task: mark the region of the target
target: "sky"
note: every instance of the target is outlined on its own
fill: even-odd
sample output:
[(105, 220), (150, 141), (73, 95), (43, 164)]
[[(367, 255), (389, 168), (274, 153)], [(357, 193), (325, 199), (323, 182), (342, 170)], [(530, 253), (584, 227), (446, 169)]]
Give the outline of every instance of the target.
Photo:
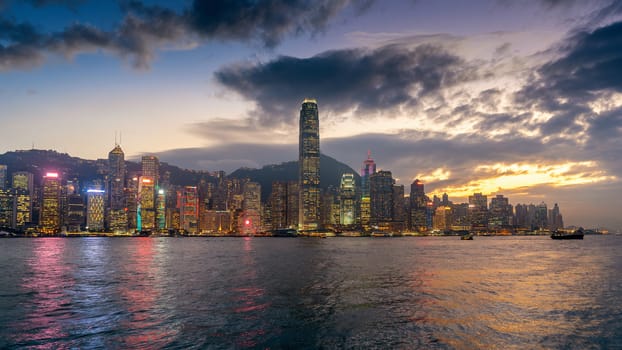
[(242, 166), (255, 167), (297, 159), (299, 105), (305, 97), (317, 98), (320, 115), (321, 152), (359, 169), (369, 149), (380, 170), (390, 170), (398, 183), (408, 188), (416, 177), (424, 181), (428, 195), (447, 193), (452, 201), (461, 202), (474, 192), (510, 197), (510, 203), (559, 204), (566, 224), (622, 230), (622, 38), (622, 2), (618, 0), (401, 0), (186, 0), (182, 1), (0, 0), (0, 152), (34, 148), (55, 150), (88, 159), (104, 158), (118, 141), (130, 160), (153, 153), (165, 162), (191, 169), (230, 172)]

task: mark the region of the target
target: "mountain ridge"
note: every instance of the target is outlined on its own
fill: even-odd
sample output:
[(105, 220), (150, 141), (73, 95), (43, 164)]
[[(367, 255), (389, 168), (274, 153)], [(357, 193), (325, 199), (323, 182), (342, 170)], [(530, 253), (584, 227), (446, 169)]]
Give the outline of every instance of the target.
[[(62, 177), (68, 179), (77, 178), (83, 183), (99, 179), (105, 174), (107, 159), (90, 160), (72, 156), (67, 153), (63, 153), (53, 150), (46, 150), (33, 149), (9, 151), (0, 155), (0, 164), (7, 165), (7, 185), (10, 185), (10, 174), (17, 171), (27, 171), (33, 173), (35, 177), (35, 183), (39, 184), (43, 175), (49, 171), (55, 171), (60, 173)], [(298, 160), (276, 164), (269, 164), (259, 168), (240, 168), (225, 176), (229, 178), (246, 178), (260, 183), (262, 190), (262, 200), (266, 201), (270, 193), (272, 181), (298, 181)], [(161, 177), (167, 177), (172, 185), (185, 186), (194, 186), (202, 181), (217, 182), (214, 172), (184, 168), (161, 161), (160, 166)], [(320, 163), (321, 188), (338, 187), (342, 173), (354, 173), (357, 183), (360, 183), (360, 177), (357, 172), (347, 165), (329, 156), (321, 154)], [(140, 172), (140, 162), (125, 160), (127, 172)]]

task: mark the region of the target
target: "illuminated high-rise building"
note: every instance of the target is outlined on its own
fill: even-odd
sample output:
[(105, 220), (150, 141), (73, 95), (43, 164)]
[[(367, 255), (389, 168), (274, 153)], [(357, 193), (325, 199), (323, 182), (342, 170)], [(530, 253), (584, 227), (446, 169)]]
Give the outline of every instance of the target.
[(562, 213), (561, 215), (559, 207), (557, 203), (555, 203), (553, 208), (549, 210), (549, 216), (548, 214), (549, 220), (549, 230), (554, 231), (560, 229), (564, 227)]
[(370, 221), (373, 226), (383, 226), (393, 221), (393, 192), (394, 180), (390, 171), (384, 171), (382, 170), (370, 175), (369, 179), (370, 191), (370, 207), (371, 217)]
[(325, 191), (321, 195), (321, 205), (320, 212), (321, 226), (325, 228), (332, 228), (340, 224), (340, 210), (339, 195), (338, 190), (331, 186)]
[(160, 166), (158, 158), (155, 156), (143, 156), (141, 161), (142, 171), (142, 176), (144, 177), (151, 178), (153, 181), (155, 186), (157, 186), (159, 182), (159, 170)]
[[(272, 229), (283, 229), (288, 227), (287, 222), (288, 207), (287, 194), (287, 183), (276, 181), (272, 183), (272, 189), (270, 197), (271, 219), (271, 223)], [(295, 215), (298, 215), (297, 211)]]
[(30, 195), (32, 195), (34, 188), (34, 177), (32, 173), (26, 172), (15, 172), (12, 176), (12, 188), (15, 190), (25, 191)]
[(241, 232), (239, 233), (248, 234), (255, 233), (261, 230), (261, 187), (259, 183), (255, 182), (246, 182), (243, 187), (243, 195), (242, 214), (240, 217), (241, 222), (237, 223)]
[(515, 213), (514, 216), (515, 220), (514, 221), (514, 225), (519, 228), (527, 228), (527, 205), (523, 204), (517, 204), (514, 209)]
[(100, 231), (104, 230), (104, 201), (105, 191), (98, 189), (88, 189), (87, 192), (87, 219), (86, 226), (89, 231)]
[(406, 215), (405, 211), (404, 194), (404, 185), (393, 185), (392, 200), (392, 219), (393, 223), (392, 228), (395, 231), (403, 231), (405, 228)]
[(66, 200), (67, 200), (66, 207), (65, 224), (68, 232), (79, 232), (85, 224), (85, 219), (84, 200), (82, 196), (78, 193), (72, 193), (67, 195)]
[(543, 202), (540, 203), (540, 204), (536, 206), (535, 211), (535, 221), (534, 223), (535, 227), (539, 228), (540, 229), (544, 229), (548, 228), (548, 214), (547, 205)]
[(434, 229), (443, 231), (451, 229), (452, 219), (452, 208), (448, 206), (441, 205), (436, 208), (434, 213), (433, 220), (433, 227)]
[[(162, 188), (158, 188), (156, 192), (156, 216), (155, 221), (156, 219), (155, 227), (158, 231), (162, 232), (166, 230), (167, 225), (166, 218), (166, 198), (167, 200), (166, 191)], [(198, 219), (198, 212), (197, 217)], [(198, 196), (197, 199), (198, 201)], [(197, 226), (198, 228), (198, 223)]]
[(371, 212), (370, 203), (370, 176), (376, 172), (376, 164), (371, 156), (371, 152), (372, 151), (368, 150), (367, 159), (363, 163), (361, 170), (361, 191), (360, 212), (360, 216), (361, 224), (364, 229), (369, 229), (370, 227)]
[(197, 187), (193, 186), (185, 186), (180, 191), (178, 197), (180, 221), (179, 228), (187, 233), (194, 234), (198, 234), (199, 222), (199, 197)]
[(410, 230), (422, 232), (428, 230), (428, 200), (424, 190), (424, 183), (417, 179), (411, 184), (409, 203), (410, 201), (410, 213), (409, 218), (410, 226)]
[(130, 176), (128, 176), (126, 183), (126, 187), (124, 191), (125, 203), (127, 216), (128, 230), (132, 231), (138, 229), (138, 204), (139, 198), (138, 194), (139, 184), (139, 177), (137, 174), (133, 174)]
[(501, 195), (496, 195), (496, 197), (492, 198), (490, 203), (489, 214), (489, 219), (488, 224), (489, 228), (493, 230), (497, 230), (508, 227), (512, 224), (513, 220), (512, 216), (513, 208), (509, 203), (509, 199)]
[(299, 205), (299, 228), (302, 230), (314, 230), (319, 228), (320, 218), (320, 145), (318, 108), (316, 100), (312, 99), (304, 99), (300, 113), (299, 130), (299, 188), (300, 192)]
[(13, 210), (14, 212), (14, 195), (12, 190), (8, 189), (0, 189), (0, 228), (10, 228), (14, 227), (13, 217), (14, 217)]
[(343, 173), (341, 179), (339, 193), (340, 215), (339, 213), (340, 224), (344, 226), (352, 226), (356, 224), (357, 213), (356, 186), (354, 174), (350, 173)]
[(153, 231), (156, 227), (156, 207), (155, 188), (154, 179), (150, 177), (142, 176), (138, 180), (137, 217), (137, 231)]
[(8, 187), (7, 184), (7, 166), (2, 164), (0, 164), (0, 190), (6, 189)]
[(107, 214), (107, 225), (110, 230), (114, 232), (123, 232), (127, 230), (128, 226), (127, 208), (125, 194), (125, 180), (126, 170), (124, 156), (124, 152), (117, 143), (114, 148), (108, 153), (108, 168), (109, 180), (107, 197), (107, 203), (108, 207)]
[(41, 233), (46, 234), (55, 234), (60, 232), (61, 224), (61, 180), (58, 173), (52, 172), (48, 172), (43, 179), (40, 215), (39, 226), (40, 224)]
[(299, 198), (300, 196), (299, 183), (291, 181), (287, 183), (287, 228), (295, 228), (299, 227), (299, 208), (300, 202)]
[(34, 177), (32, 173), (26, 172), (14, 172), (12, 176), (12, 187), (15, 195), (13, 213), (13, 227), (22, 231), (26, 226), (26, 225), (32, 222), (32, 199), (34, 188)]
[(471, 229), (475, 231), (486, 231), (488, 228), (488, 208), (487, 197), (481, 193), (474, 193), (473, 195), (468, 197), (469, 209), (469, 214), (471, 225)]

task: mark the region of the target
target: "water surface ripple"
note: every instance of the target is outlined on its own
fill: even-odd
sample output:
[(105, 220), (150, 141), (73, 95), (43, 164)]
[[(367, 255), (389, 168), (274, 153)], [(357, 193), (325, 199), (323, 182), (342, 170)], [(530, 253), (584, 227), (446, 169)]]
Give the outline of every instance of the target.
[(218, 349), (241, 348), (312, 348), (471, 349), (475, 348), (524, 349), (552, 349), (622, 348), (622, 236), (588, 236), (582, 241), (554, 241), (546, 237), (478, 237), (473, 241), (461, 241), (455, 237), (291, 239), (265, 238), (80, 238), (0, 239), (0, 348), (69, 349), (113, 348)]

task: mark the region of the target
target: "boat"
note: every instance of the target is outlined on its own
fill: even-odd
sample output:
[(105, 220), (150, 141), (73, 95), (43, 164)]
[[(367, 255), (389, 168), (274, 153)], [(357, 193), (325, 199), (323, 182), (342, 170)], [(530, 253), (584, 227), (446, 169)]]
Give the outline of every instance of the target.
[(571, 233), (561, 231), (557, 231), (551, 234), (550, 238), (560, 240), (565, 239), (582, 239), (584, 238), (584, 234), (583, 229), (580, 228)]
[(473, 235), (472, 233), (469, 233), (461, 235), (460, 239), (463, 240), (473, 240)]
[(272, 236), (275, 237), (295, 237), (299, 234), (298, 233), (295, 229), (277, 229), (272, 231)]

